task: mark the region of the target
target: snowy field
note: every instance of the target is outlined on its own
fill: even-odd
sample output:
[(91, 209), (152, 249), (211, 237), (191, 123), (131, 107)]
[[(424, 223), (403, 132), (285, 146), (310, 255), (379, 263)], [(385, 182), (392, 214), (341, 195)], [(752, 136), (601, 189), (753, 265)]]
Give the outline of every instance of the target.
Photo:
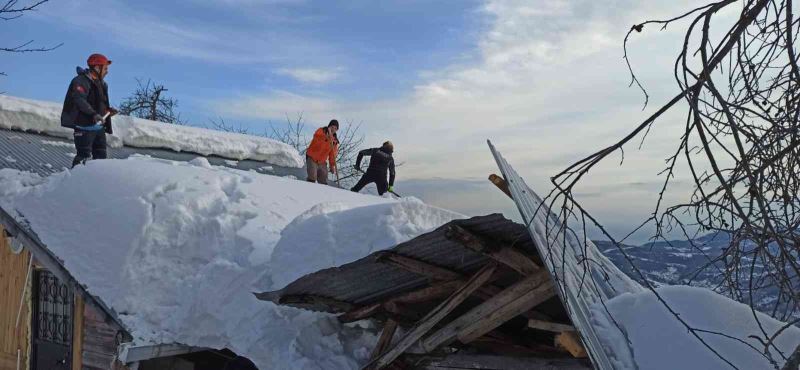
[(461, 216), (411, 199), (401, 201), (360, 194), (305, 182), (211, 166), (201, 157), (187, 164), (139, 156), (124, 160), (91, 161), (86, 165), (45, 178), (8, 169), (0, 170), (0, 195), (3, 208), (18, 211), (79, 281), (115, 310), (131, 331), (137, 344), (174, 343), (215, 348), (228, 348), (253, 360), (260, 368), (353, 369), (365, 361), (376, 339), (374, 331), (343, 326), (332, 316), (283, 307), (255, 299), (252, 293), (282, 288), (284, 283), (318, 269), (343, 264), (376, 250), (388, 248)]

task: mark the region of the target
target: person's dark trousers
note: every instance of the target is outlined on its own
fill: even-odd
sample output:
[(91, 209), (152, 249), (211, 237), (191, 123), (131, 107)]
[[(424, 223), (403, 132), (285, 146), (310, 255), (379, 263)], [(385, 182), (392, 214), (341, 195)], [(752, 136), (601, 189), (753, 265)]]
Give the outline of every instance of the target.
[(365, 187), (368, 183), (375, 183), (378, 191), (379, 195), (383, 195), (384, 193), (388, 191), (388, 183), (385, 174), (380, 174), (374, 173), (367, 171), (361, 178), (358, 183), (350, 190), (354, 192), (358, 192)]
[(103, 159), (107, 158), (107, 144), (106, 133), (102, 130), (93, 131), (76, 129), (73, 134), (76, 151), (77, 152), (72, 164), (73, 169), (78, 164), (83, 163), (90, 158), (95, 159)]

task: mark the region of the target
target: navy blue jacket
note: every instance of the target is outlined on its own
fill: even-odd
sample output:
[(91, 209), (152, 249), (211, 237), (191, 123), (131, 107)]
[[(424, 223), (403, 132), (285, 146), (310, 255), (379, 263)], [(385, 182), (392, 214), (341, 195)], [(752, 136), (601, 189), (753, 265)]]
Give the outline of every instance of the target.
[(356, 163), (356, 167), (360, 168), (361, 161), (364, 156), (371, 156), (371, 159), (368, 168), (366, 172), (370, 174), (379, 175), (385, 178), (387, 170), (389, 171), (389, 186), (393, 186), (395, 179), (395, 165), (392, 154), (388, 152), (382, 147), (380, 148), (371, 148), (360, 151), (357, 157)]
[[(90, 71), (77, 66), (77, 76), (71, 81), (67, 92), (65, 98), (61, 116), (61, 126), (69, 128), (74, 128), (77, 126), (90, 126), (95, 125), (94, 116), (97, 115), (103, 116), (109, 109), (108, 87), (105, 81), (91, 79), (88, 75)], [(105, 132), (112, 134), (111, 117), (108, 117), (105, 122)]]

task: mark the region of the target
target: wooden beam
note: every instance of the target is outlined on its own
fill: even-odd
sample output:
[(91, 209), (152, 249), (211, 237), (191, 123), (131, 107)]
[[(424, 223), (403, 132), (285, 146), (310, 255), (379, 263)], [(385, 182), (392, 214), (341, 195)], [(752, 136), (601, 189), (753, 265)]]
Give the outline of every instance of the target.
[[(473, 339), (492, 330), (512, 317), (523, 313), (538, 304), (553, 296), (555, 292), (549, 274), (545, 269), (519, 281), (488, 300), (477, 306), (465, 314), (446, 325), (426, 338), (421, 342), (423, 350), (428, 353), (442, 345), (449, 343), (463, 335), (465, 339)], [(491, 324), (484, 322), (491, 319)]]
[(84, 307), (84, 300), (80, 294), (74, 294), (73, 323), (72, 361), (72, 369), (82, 369), (83, 337)]
[(402, 294), (389, 300), (390, 302), (405, 303), (410, 304), (431, 301), (431, 300), (447, 296), (465, 283), (465, 280), (454, 280), (435, 284), (418, 290), (417, 290)]
[(575, 331), (566, 331), (561, 333), (555, 337), (555, 346), (566, 349), (573, 357), (578, 358), (585, 358), (589, 356), (583, 345), (580, 339)]
[[(460, 273), (446, 268), (433, 265), (423, 261), (401, 255), (393, 252), (388, 251), (379, 253), (376, 257), (377, 262), (389, 263), (407, 271), (428, 277), (429, 279), (441, 281), (449, 281), (460, 280), (463, 284), (467, 279), (466, 275)], [(491, 285), (481, 286), (475, 293), (475, 296), (485, 300), (490, 298), (499, 292), (501, 289)]]
[(523, 275), (530, 275), (535, 273), (541, 269), (532, 259), (515, 248), (508, 246), (492, 246), (485, 240), (458, 225), (452, 224), (446, 229), (445, 236), (449, 239), (455, 241), (472, 250), (486, 255), (491, 258), (507, 266)]
[(508, 197), (513, 199), (507, 183), (504, 179), (499, 176), (495, 174), (491, 174), (488, 179), (499, 189), (505, 193)]
[(303, 294), (301, 295), (287, 295), (280, 298), (277, 304), (286, 305), (291, 305), (301, 307), (314, 308), (319, 309), (318, 306), (325, 306), (333, 311), (344, 312), (350, 311), (354, 308), (352, 303), (341, 301), (331, 298), (308, 294)]
[(449, 269), (437, 266), (431, 264), (411, 257), (407, 257), (393, 252), (382, 252), (376, 256), (376, 261), (380, 262), (389, 263), (407, 271), (428, 277), (432, 279), (445, 281), (462, 279), (462, 275)]
[(529, 327), (534, 329), (552, 332), (558, 333), (570, 331), (576, 331), (576, 329), (571, 325), (556, 323), (551, 322), (547, 321), (533, 319), (529, 319), (528, 326)]
[(429, 301), (447, 296), (467, 281), (464, 280), (454, 280), (440, 283), (439, 283), (395, 296), (391, 297), (380, 302), (358, 307), (338, 317), (340, 322), (345, 323), (362, 320), (370, 317), (382, 311), (382, 308), (387, 305), (406, 304), (411, 304)]
[(591, 365), (581, 360), (566, 358), (552, 358), (518, 357), (492, 355), (470, 354), (456, 353), (443, 356), (419, 355), (409, 355), (410, 360), (417, 365), (417, 369), (428, 370), (476, 369), (496, 369), (517, 370), (540, 369), (579, 370), (588, 370), (592, 369)]
[(540, 286), (527, 292), (522, 296), (506, 305), (500, 307), (493, 312), (470, 325), (460, 332), (457, 336), (459, 341), (463, 343), (468, 343), (495, 329), (506, 322), (519, 315), (542, 303), (555, 295), (555, 287), (547, 281)]
[(384, 353), (385, 353), (390, 344), (398, 326), (397, 322), (391, 319), (388, 319), (385, 324), (378, 342), (372, 352), (369, 360), (373, 360)]
[(497, 267), (496, 263), (489, 263), (481, 269), (466, 282), (462, 287), (457, 290), (429, 313), (412, 328), (400, 339), (396, 345), (378, 358), (371, 362), (367, 367), (373, 367), (380, 369), (390, 364), (429, 331), (468, 297), (482, 285), (490, 280)]

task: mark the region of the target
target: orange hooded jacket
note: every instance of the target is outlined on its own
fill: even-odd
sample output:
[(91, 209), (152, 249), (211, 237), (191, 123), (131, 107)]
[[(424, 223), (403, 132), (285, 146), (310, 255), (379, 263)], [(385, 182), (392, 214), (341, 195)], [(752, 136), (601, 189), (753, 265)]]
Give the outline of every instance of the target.
[(338, 152), (339, 142), (335, 133), (332, 138), (328, 134), (327, 127), (322, 127), (315, 132), (312, 140), (305, 154), (317, 163), (323, 163), (327, 160), (329, 161), (331, 169), (336, 169), (336, 155)]

